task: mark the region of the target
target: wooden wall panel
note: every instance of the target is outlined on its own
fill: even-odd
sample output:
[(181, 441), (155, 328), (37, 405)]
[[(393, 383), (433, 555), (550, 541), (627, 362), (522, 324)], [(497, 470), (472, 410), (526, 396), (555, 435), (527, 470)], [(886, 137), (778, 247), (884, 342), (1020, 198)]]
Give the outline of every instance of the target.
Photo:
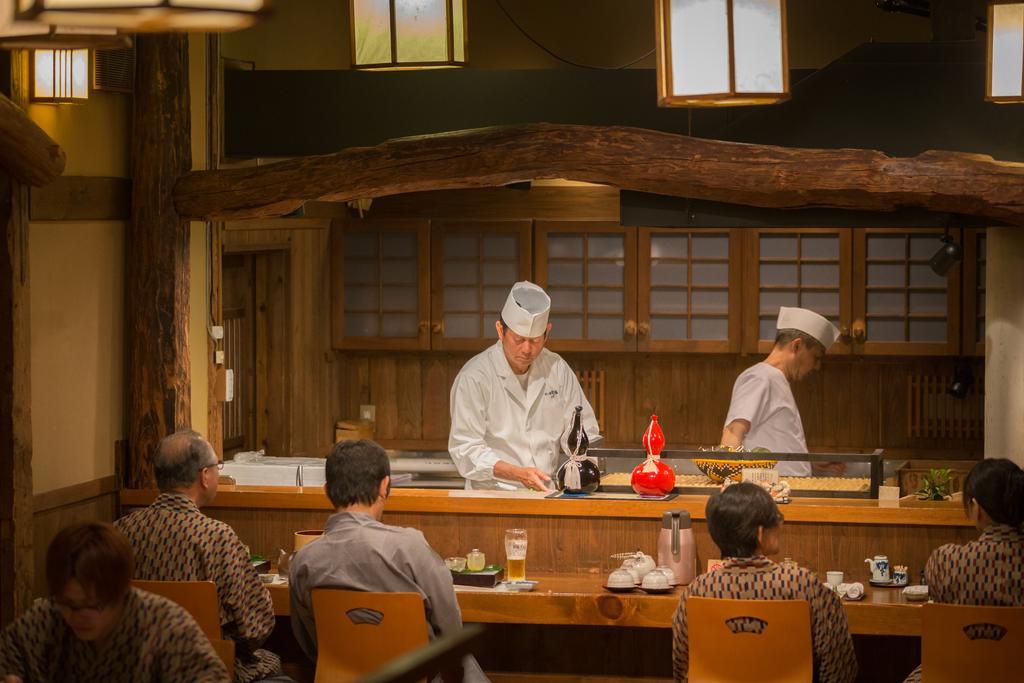
[(111, 477), (38, 495), (34, 499), (35, 512), (33, 516), (34, 568), (34, 597), (41, 597), (49, 594), (46, 584), (45, 563), (47, 547), (59, 530), (70, 523), (84, 520), (113, 522), (117, 514), (118, 493)]

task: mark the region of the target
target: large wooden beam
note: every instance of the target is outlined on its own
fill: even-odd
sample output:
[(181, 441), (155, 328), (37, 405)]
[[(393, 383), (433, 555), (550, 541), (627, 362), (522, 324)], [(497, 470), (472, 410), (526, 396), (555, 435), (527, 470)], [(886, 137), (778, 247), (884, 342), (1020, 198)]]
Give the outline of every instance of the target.
[(65, 152), (42, 129), (29, 118), (25, 111), (0, 93), (0, 165), (18, 182), (36, 187), (45, 185), (61, 174), (65, 166)]
[(146, 486), (152, 483), (151, 455), (160, 438), (191, 423), (188, 334), (189, 302), (189, 226), (175, 211), (172, 195), (174, 181), (191, 167), (187, 37), (183, 34), (141, 35), (136, 42), (136, 72), (132, 143), (132, 216), (127, 239), (128, 431), (129, 453), (128, 476), (131, 486)]
[(193, 219), (241, 219), (279, 216), (291, 212), (310, 199), (340, 201), (418, 191), (495, 186), (528, 179), (563, 178), (600, 183), (631, 190), (773, 208), (827, 207), (883, 211), (909, 207), (972, 215), (1024, 224), (1024, 164), (996, 161), (985, 155), (932, 151), (910, 158), (892, 158), (878, 151), (853, 149), (801, 149), (708, 140), (644, 129), (541, 124), (489, 128), (393, 140), (371, 148), (348, 149), (335, 154), (284, 161), (260, 167), (192, 172), (179, 180), (174, 190), (178, 213)]
[[(17, 182), (13, 174), (0, 169), (0, 628), (30, 606), (32, 598), (34, 564), (33, 560), (32, 459), (29, 258), (28, 217), (28, 187)], [(11, 85), (14, 102), (27, 103), (27, 51), (14, 51), (11, 64)], [(5, 143), (0, 143), (0, 167), (7, 164)]]

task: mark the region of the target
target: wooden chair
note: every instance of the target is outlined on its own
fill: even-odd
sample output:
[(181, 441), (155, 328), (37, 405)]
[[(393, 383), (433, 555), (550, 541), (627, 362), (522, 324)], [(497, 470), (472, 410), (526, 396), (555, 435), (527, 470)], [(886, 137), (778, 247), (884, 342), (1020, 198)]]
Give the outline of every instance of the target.
[[(689, 597), (686, 604), (689, 652), (689, 680), (704, 683), (733, 682), (791, 683), (812, 681), (814, 676), (809, 603), (804, 600), (741, 600)], [(738, 631), (742, 619), (760, 622), (760, 632)]]
[(384, 593), (352, 591), (330, 588), (316, 588), (311, 591), (318, 652), (316, 667), (315, 683), (338, 683), (352, 681), (378, 669), (399, 656), (428, 644), (429, 638), (422, 595), (415, 593)]
[(412, 683), (436, 671), (444, 671), (461, 665), (464, 657), (471, 654), (484, 632), (484, 627), (479, 624), (468, 624), (460, 631), (445, 635), (432, 641), (427, 645), (400, 656), (363, 678), (359, 683)]
[(997, 607), (939, 604), (925, 604), (922, 610), (922, 681), (941, 683), (957, 681), (1020, 681), (1021, 677), (1020, 653), (1024, 651), (1024, 607)]
[(183, 607), (195, 620), (210, 641), (214, 649), (227, 667), (229, 678), (234, 679), (235, 659), (235, 642), (222, 638), (220, 619), (220, 608), (215, 584), (211, 581), (173, 581), (133, 580), (134, 587), (165, 597)]

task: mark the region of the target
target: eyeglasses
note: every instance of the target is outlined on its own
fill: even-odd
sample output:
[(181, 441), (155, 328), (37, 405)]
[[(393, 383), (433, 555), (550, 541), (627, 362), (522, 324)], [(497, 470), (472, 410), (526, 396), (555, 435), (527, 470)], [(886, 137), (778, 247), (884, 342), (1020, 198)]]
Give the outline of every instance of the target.
[(208, 465), (203, 468), (207, 469), (216, 467), (219, 471), (223, 470), (225, 462), (221, 461), (217, 461)]
[(83, 605), (72, 605), (61, 598), (53, 597), (51, 599), (61, 613), (70, 615), (79, 614), (89, 618), (95, 618), (108, 607), (108, 603), (99, 603)]

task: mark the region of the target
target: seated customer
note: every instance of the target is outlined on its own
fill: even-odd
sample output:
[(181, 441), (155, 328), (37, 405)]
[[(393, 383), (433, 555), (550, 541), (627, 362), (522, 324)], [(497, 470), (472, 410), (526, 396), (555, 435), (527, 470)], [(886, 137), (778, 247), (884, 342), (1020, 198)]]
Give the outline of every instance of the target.
[[(422, 594), (430, 638), (435, 638), (458, 631), (463, 625), (449, 570), (418, 530), (387, 525), (380, 522), (390, 490), (390, 463), (383, 449), (371, 440), (338, 442), (325, 461), (326, 492), (336, 512), (327, 519), (324, 536), (300, 549), (290, 564), (290, 596), (292, 629), (299, 644), (312, 660), (316, 660), (316, 633), (311, 595), (312, 588), (323, 587), (372, 592), (412, 592)], [(470, 656), (463, 661), (465, 681), (487, 681), (475, 659)]]
[(83, 522), (66, 527), (55, 536), (46, 554), (46, 577), (50, 598), (41, 599), (0, 633), (0, 678), (7, 683), (27, 683), (64, 681), (118, 683), (179, 683), (183, 681), (206, 683), (228, 683), (227, 670), (196, 622), (183, 608), (165, 598), (132, 588), (133, 552), (123, 536), (107, 523)]
[[(979, 539), (962, 545), (948, 544), (935, 549), (924, 568), (930, 598), (939, 603), (987, 606), (1024, 606), (1024, 471), (1009, 459), (987, 459), (975, 464), (964, 483), (963, 498), (966, 515), (981, 533)], [(907, 682), (920, 680), (921, 672), (919, 667), (907, 678)]]
[(251, 563), (248, 551), (230, 526), (201, 514), (200, 507), (212, 502), (217, 492), (218, 459), (210, 444), (197, 433), (186, 430), (168, 436), (161, 440), (153, 457), (154, 473), (161, 493), (150, 506), (117, 520), (115, 524), (124, 534), (135, 552), (135, 579), (181, 581), (208, 580), (216, 583), (223, 637), (236, 643), (236, 664), (235, 681), (247, 683), (281, 674), (281, 663), (278, 656), (260, 647), (273, 630), (275, 619), (271, 597)]
[[(838, 597), (805, 568), (784, 568), (767, 558), (779, 551), (783, 517), (768, 493), (758, 485), (741, 483), (729, 487), (708, 499), (706, 514), (709, 530), (725, 561), (722, 568), (699, 576), (689, 585), (689, 596), (731, 599), (806, 600), (810, 603), (812, 645), (816, 680), (825, 683), (853, 682), (857, 674), (857, 665), (845, 612)], [(687, 594), (683, 594), (673, 620), (673, 668), (676, 681), (687, 681), (689, 660), (688, 645)]]

